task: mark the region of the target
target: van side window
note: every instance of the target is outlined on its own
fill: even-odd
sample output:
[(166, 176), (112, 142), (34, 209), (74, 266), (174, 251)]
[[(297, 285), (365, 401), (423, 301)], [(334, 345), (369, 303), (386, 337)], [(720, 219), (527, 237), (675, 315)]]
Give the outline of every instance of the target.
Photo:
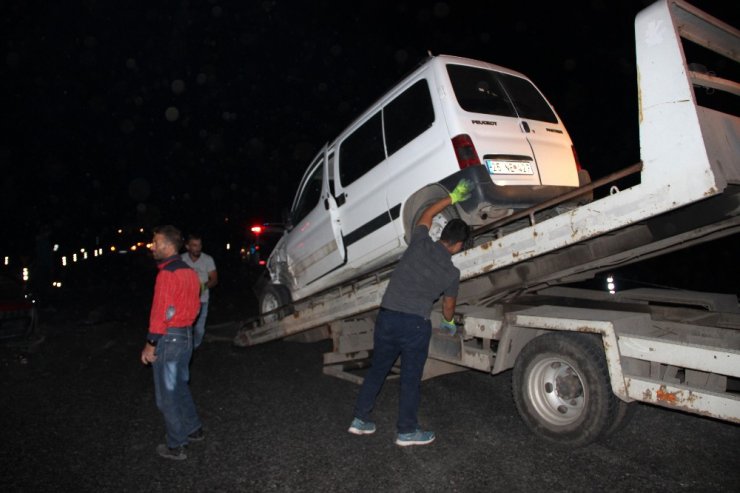
[(300, 221), (307, 216), (310, 211), (318, 204), (321, 197), (323, 177), (323, 167), (320, 161), (316, 167), (305, 180), (299, 196), (291, 214), (291, 221), (296, 227)]
[(387, 151), (389, 156), (393, 154), (426, 130), (431, 127), (435, 119), (429, 87), (426, 79), (421, 79), (388, 104), (383, 110)]
[(342, 186), (347, 186), (385, 159), (385, 153), (382, 136), (381, 116), (379, 111), (350, 135), (342, 142), (339, 152), (339, 173)]
[(335, 190), (334, 169), (334, 154), (332, 150), (328, 155), (328, 159), (327, 167), (329, 187), (329, 192), (332, 196), (336, 196)]

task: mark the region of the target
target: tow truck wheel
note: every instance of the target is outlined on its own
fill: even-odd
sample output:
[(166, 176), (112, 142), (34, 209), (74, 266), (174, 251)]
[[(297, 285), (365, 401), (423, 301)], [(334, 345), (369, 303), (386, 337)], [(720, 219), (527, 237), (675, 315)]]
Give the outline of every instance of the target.
[(616, 435), (620, 431), (625, 428), (632, 418), (637, 408), (638, 404), (634, 402), (627, 403), (617, 398), (617, 407), (613, 421), (603, 434), (605, 438)]
[[(264, 288), (260, 296), (259, 307), (261, 315), (270, 313), (264, 317), (264, 322), (270, 322), (282, 318), (289, 313), (289, 307), (291, 303), (291, 298), (289, 290), (285, 286), (277, 284), (267, 284)], [(278, 309), (285, 307), (282, 311)]]
[(512, 384), (515, 403), (524, 422), (534, 433), (550, 441), (577, 447), (586, 445), (600, 438), (615, 421), (618, 400), (612, 392), (602, 344), (599, 337), (585, 334), (547, 334), (534, 339), (524, 348), (518, 357), (513, 371)]

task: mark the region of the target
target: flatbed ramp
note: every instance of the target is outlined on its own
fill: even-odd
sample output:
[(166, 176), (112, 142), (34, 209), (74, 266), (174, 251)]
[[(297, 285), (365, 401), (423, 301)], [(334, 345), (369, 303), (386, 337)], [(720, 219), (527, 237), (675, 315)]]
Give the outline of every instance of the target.
[[(634, 205), (631, 197), (622, 192), (494, 240), (489, 241), (455, 256), (452, 260), (461, 271), (461, 284), (458, 305), (485, 303), (496, 300), (506, 300), (544, 287), (591, 278), (596, 273), (737, 233), (740, 229), (740, 187), (731, 186), (723, 193), (657, 216), (653, 216), (614, 230), (608, 229), (609, 219), (595, 225), (592, 217), (614, 217), (619, 210)], [(295, 304), (290, 315), (261, 324), (259, 319), (250, 320), (235, 337), (235, 345), (247, 346), (285, 337), (377, 309), (390, 277), (391, 270), (386, 270)], [(671, 199), (665, 199), (663, 206), (676, 204)]]

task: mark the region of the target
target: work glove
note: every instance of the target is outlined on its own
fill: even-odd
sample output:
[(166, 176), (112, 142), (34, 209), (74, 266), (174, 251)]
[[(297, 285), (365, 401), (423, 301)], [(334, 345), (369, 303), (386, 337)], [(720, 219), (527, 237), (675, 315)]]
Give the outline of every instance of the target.
[(459, 182), (450, 194), (451, 204), (455, 204), (466, 200), (470, 198), (471, 194), (471, 190), (473, 189), (473, 184), (470, 180), (463, 178)]
[(455, 325), (454, 319), (449, 321), (444, 319), (444, 316), (440, 325), (441, 329), (449, 333), (449, 334), (454, 336), (456, 334), (457, 328), (456, 323)]

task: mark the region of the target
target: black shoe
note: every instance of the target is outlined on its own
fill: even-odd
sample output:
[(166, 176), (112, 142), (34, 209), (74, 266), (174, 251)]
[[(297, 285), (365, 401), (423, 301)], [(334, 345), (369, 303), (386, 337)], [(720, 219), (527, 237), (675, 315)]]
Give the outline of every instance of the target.
[(205, 436), (202, 428), (200, 428), (189, 435), (188, 436), (188, 440), (191, 442), (196, 442), (204, 440)]
[(185, 450), (185, 446), (179, 446), (174, 448), (170, 448), (165, 444), (159, 444), (156, 449), (157, 452), (161, 457), (174, 460), (185, 460), (187, 457)]

